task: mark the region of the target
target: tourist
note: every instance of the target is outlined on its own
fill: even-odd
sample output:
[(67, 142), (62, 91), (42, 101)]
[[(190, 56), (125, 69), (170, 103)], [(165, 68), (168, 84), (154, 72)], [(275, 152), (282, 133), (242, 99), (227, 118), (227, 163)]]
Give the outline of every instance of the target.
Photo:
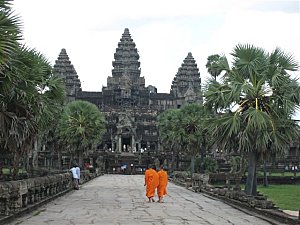
[(80, 173), (80, 169), (77, 164), (74, 164), (72, 168), (71, 167), (70, 171), (72, 174), (73, 185), (74, 189), (78, 190), (79, 188)]
[(160, 165), (160, 169), (158, 173), (159, 177), (159, 184), (157, 189), (157, 193), (159, 198), (158, 202), (161, 203), (163, 202), (163, 198), (167, 193), (166, 189), (168, 182), (168, 175), (165, 169), (167, 169), (162, 166), (164, 165)]
[(159, 178), (158, 174), (155, 169), (155, 166), (150, 164), (149, 164), (148, 168), (145, 172), (145, 181), (144, 186), (146, 186), (146, 196), (148, 197), (148, 201), (151, 202), (155, 202), (154, 197), (155, 191), (159, 183)]
[(78, 177), (78, 186), (80, 183), (80, 168), (77, 164), (76, 167), (76, 173)]

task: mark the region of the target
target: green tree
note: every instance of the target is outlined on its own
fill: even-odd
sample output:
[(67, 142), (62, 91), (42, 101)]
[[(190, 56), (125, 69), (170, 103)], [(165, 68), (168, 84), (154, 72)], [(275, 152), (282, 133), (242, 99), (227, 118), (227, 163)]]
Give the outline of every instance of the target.
[(205, 156), (207, 157), (196, 157), (195, 163), (196, 171), (197, 172), (203, 173), (203, 170), (202, 172), (201, 167), (203, 167), (206, 173), (214, 173), (216, 172), (218, 168), (218, 164), (217, 161), (209, 156)]
[(22, 38), (21, 32), (21, 28), (20, 30), (21, 25), (19, 17), (15, 16), (12, 11), (11, 9), (11, 5), (9, 0), (0, 0), (0, 82), (3, 82), (4, 75), (3, 71), (13, 57), (13, 55), (15, 51), (19, 46), (19, 45), (18, 41)]
[(258, 160), (264, 156), (283, 153), (289, 148), (289, 144), (298, 136), (298, 127), (292, 116), (299, 107), (300, 97), (300, 92), (299, 83), (288, 74), (288, 71), (297, 71), (298, 65), (291, 55), (285, 53), (277, 48), (273, 52), (269, 53), (262, 49), (249, 45), (237, 45), (234, 49), (232, 54), (233, 58), (233, 64), (231, 68), (228, 64), (220, 63), (220, 69), (225, 72), (220, 82), (215, 81), (209, 82), (205, 94), (206, 104), (210, 107), (215, 107), (220, 116), (209, 122), (214, 139), (217, 143), (222, 146), (232, 145), (232, 140), (237, 140), (238, 150), (246, 154), (248, 157), (249, 166), (245, 192), (250, 195), (257, 195), (256, 176), (256, 168)]
[(34, 49), (30, 49), (20, 45), (18, 41), (21, 39), (20, 26), (19, 18), (13, 15), (10, 6), (9, 1), (0, 1), (0, 129), (0, 148), (1, 154), (9, 154), (13, 156), (13, 162), (15, 169), (17, 166), (21, 157), (25, 159), (32, 146), (33, 142), (39, 132), (46, 128), (52, 123), (59, 108), (60, 108), (64, 98), (64, 89), (61, 80), (53, 75), (51, 65), (43, 55)]
[(65, 108), (58, 127), (59, 133), (59, 137), (64, 140), (72, 146), (79, 160), (80, 167), (82, 166), (83, 160), (83, 154), (87, 148), (90, 148), (99, 143), (103, 134), (105, 133), (106, 129), (106, 124), (104, 116), (99, 110), (96, 105), (85, 101), (74, 101), (67, 104)]
[(38, 133), (42, 133), (55, 119), (55, 117), (62, 106), (65, 94), (63, 85), (61, 80), (52, 74), (52, 69), (50, 63), (40, 53), (33, 49), (29, 49), (24, 47), (19, 47), (14, 54), (14, 59), (9, 62), (9, 64), (3, 71), (5, 75), (3, 82), (0, 88), (0, 94), (1, 106), (0, 111), (1, 139), (1, 146), (14, 156), (14, 166), (17, 167), (20, 157), (25, 156), (31, 149), (34, 141), (37, 137)]
[(172, 151), (172, 170), (176, 169), (175, 168), (175, 157), (178, 155), (180, 147), (180, 141), (176, 133), (176, 127), (178, 123), (178, 119), (179, 109), (168, 109), (159, 115), (158, 119), (159, 137), (163, 145), (164, 146)]
[(208, 71), (208, 72), (214, 79), (215, 80), (218, 78), (216, 77), (220, 75), (222, 71), (219, 64), (221, 63), (219, 62), (223, 62), (219, 59), (221, 59), (221, 56), (217, 54), (213, 55), (212, 55), (207, 58), (207, 62), (206, 67)]
[(170, 110), (165, 112), (160, 116), (159, 123), (159, 128), (161, 140), (166, 143), (180, 146), (182, 152), (191, 155), (191, 168), (192, 174), (194, 171), (194, 159), (197, 154), (205, 153), (208, 145), (207, 130), (205, 126), (205, 122), (207, 118), (206, 112), (203, 106), (198, 104), (189, 104), (184, 106), (178, 110)]
[(178, 133), (181, 137), (183, 144), (186, 148), (184, 152), (191, 156), (191, 172), (194, 173), (195, 169), (195, 156), (200, 153), (205, 151), (203, 143), (205, 143), (205, 138), (204, 133), (206, 132), (204, 124), (205, 124), (205, 118), (206, 120), (204, 108), (202, 105), (194, 104), (188, 104), (180, 109), (180, 118), (178, 126), (179, 131)]

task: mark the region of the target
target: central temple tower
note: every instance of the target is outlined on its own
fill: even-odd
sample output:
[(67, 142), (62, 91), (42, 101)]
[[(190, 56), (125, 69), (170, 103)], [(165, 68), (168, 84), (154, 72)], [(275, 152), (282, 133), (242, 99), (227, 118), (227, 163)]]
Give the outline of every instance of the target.
[(135, 44), (132, 39), (128, 28), (125, 28), (115, 53), (114, 57), (112, 73), (112, 77), (107, 77), (107, 87), (103, 88), (104, 105), (115, 105), (127, 108), (128, 107), (138, 106), (143, 105), (147, 105), (149, 101), (149, 97), (148, 90), (145, 86), (145, 81), (144, 77), (140, 77), (141, 72), (140, 68), (139, 55)]

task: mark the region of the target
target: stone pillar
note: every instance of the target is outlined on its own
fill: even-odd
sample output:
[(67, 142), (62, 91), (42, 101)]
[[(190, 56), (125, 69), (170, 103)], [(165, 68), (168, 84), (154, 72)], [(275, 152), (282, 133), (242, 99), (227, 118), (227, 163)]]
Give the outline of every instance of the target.
[(118, 151), (121, 152), (122, 150), (122, 142), (121, 135), (119, 135), (118, 138)]
[(111, 151), (114, 152), (114, 139), (112, 135), (111, 136), (111, 141), (110, 139), (111, 143)]
[(115, 151), (115, 147), (114, 149), (115, 145), (115, 143), (112, 138), (111, 145), (111, 149), (113, 153)]
[(135, 148), (136, 148), (135, 143), (135, 139), (133, 134), (132, 136), (131, 140), (132, 138), (131, 143), (131, 147), (133, 153)]

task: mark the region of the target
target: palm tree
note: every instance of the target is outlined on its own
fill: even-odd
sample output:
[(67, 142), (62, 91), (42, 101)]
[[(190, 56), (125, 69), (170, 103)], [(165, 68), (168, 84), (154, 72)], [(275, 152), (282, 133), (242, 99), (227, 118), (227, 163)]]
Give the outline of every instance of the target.
[(36, 138), (38, 134), (42, 132), (55, 120), (55, 116), (62, 105), (64, 97), (64, 89), (62, 84), (62, 80), (52, 74), (52, 68), (49, 62), (42, 54), (35, 50), (20, 45), (18, 41), (21, 39), (20, 24), (19, 18), (13, 15), (10, 6), (10, 1), (1, 0), (0, 3), (0, 128), (0, 150), (14, 156), (14, 167), (16, 168), (21, 157), (26, 155), (31, 150), (33, 142)]
[[(186, 145), (185, 153), (191, 156), (191, 172), (194, 173), (195, 169), (195, 156), (200, 154), (202, 159), (204, 158), (210, 144), (210, 139), (208, 134), (208, 130), (206, 128), (206, 122), (209, 115), (203, 105), (195, 104), (188, 104), (180, 109), (180, 118), (178, 126), (179, 131), (178, 133), (181, 137), (182, 142), (184, 147)], [(203, 168), (201, 167), (200, 171), (203, 172)]]
[[(257, 195), (256, 178), (256, 168), (258, 160), (264, 156), (268, 155), (284, 153), (289, 147), (290, 142), (296, 138), (298, 129), (296, 122), (292, 120), (292, 116), (299, 107), (300, 99), (300, 92), (299, 83), (288, 74), (288, 71), (296, 71), (299, 67), (291, 55), (285, 53), (277, 48), (273, 52), (269, 53), (262, 49), (249, 45), (237, 45), (234, 49), (232, 54), (233, 58), (233, 66), (230, 68), (228, 64), (221, 63), (220, 69), (225, 72), (223, 79), (219, 82), (209, 82), (205, 93), (206, 105), (215, 107), (221, 116), (211, 121), (211, 130), (216, 142), (223, 146), (232, 145), (231, 140), (238, 140), (238, 150), (248, 155), (249, 165), (245, 192), (250, 195)], [(212, 103), (217, 101), (217, 105)]]
[(82, 166), (82, 158), (84, 151), (94, 145), (99, 143), (103, 134), (104, 134), (106, 130), (105, 126), (106, 124), (104, 116), (99, 110), (96, 105), (85, 101), (74, 101), (67, 104), (65, 108), (58, 127), (60, 139), (64, 139), (68, 143), (73, 146), (79, 160), (79, 165)]
[(212, 55), (207, 58), (207, 62), (206, 67), (208, 71), (208, 73), (212, 76), (214, 80), (217, 80), (217, 77), (221, 74), (222, 70), (222, 66), (228, 64), (226, 57), (215, 54), (216, 55)]
[(5, 75), (3, 82), (0, 88), (1, 97), (0, 123), (2, 128), (1, 133), (2, 140), (0, 144), (9, 152), (13, 154), (15, 168), (18, 163), (19, 159), (30, 151), (33, 144), (38, 134), (47, 129), (54, 120), (57, 113), (62, 106), (65, 94), (62, 80), (53, 75), (51, 66), (44, 56), (35, 50), (24, 47), (19, 47), (13, 55), (14, 57), (3, 71)]
[(175, 168), (175, 155), (177, 155), (179, 150), (180, 141), (177, 138), (175, 130), (178, 123), (177, 121), (179, 110), (180, 109), (168, 109), (159, 115), (158, 120), (159, 136), (162, 143), (166, 148), (172, 151), (172, 170), (176, 169)]
[(191, 172), (194, 173), (194, 160), (196, 155), (202, 153), (206, 152), (207, 142), (206, 131), (205, 125), (206, 115), (205, 110), (202, 105), (194, 104), (189, 104), (179, 109), (174, 109), (166, 111), (159, 117), (159, 125), (160, 136), (162, 141), (171, 145), (171, 146), (176, 145), (182, 147), (181, 151), (191, 156)]
[(10, 1), (8, 0), (0, 0), (0, 83), (4, 81), (2, 80), (4, 77), (3, 71), (6, 66), (8, 66), (9, 62), (12, 58), (12, 55), (19, 45), (18, 41), (21, 40), (21, 28), (20, 30), (21, 25), (19, 17), (15, 16), (12, 11), (10, 5), (11, 7)]

